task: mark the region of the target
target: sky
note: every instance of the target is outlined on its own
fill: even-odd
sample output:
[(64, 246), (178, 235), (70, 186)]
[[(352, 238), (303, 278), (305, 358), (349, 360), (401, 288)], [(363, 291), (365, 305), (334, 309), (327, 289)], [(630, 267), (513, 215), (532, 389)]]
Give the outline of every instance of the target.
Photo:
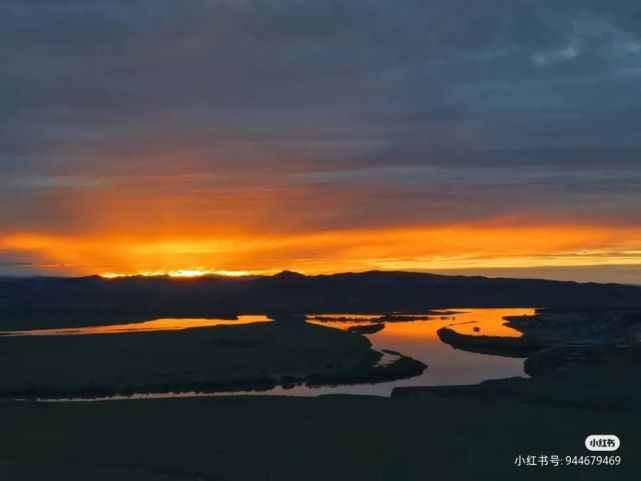
[(309, 274), (384, 269), (634, 283), (641, 283), (641, 40), (641, 4), (635, 0), (214, 0), (66, 0), (0, 1), (0, 275), (68, 275), (188, 272), (269, 273), (288, 268)]

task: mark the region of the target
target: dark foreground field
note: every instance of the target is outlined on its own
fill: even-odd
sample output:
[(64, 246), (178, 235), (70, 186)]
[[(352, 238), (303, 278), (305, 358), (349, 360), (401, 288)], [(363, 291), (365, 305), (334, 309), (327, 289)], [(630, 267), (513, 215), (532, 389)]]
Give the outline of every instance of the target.
[[(402, 366), (376, 364), (380, 356), (360, 334), (304, 323), (300, 316), (284, 316), (270, 323), (158, 332), (96, 336), (0, 337), (0, 395), (5, 394), (0, 402), (0, 481), (285, 481), (564, 480), (636, 480), (641, 475), (641, 373), (640, 317), (637, 310), (541, 311), (536, 315), (510, 318), (510, 325), (524, 333), (518, 340), (487, 336), (450, 336), (443, 340), (457, 349), (506, 355), (527, 353), (524, 370), (532, 379), (511, 378), (472, 386), (397, 388), (391, 398), (349, 396), (308, 398), (280, 397), (221, 397), (93, 402), (54, 402), (12, 401), (16, 396), (115, 394), (135, 391), (162, 392), (201, 386), (222, 390), (232, 382), (291, 385), (295, 381), (320, 381), (328, 385), (412, 377)], [(514, 466), (518, 456), (591, 456), (583, 443), (589, 434), (615, 434), (621, 439), (620, 466)]]
[[(0, 440), (0, 479), (15, 481), (101, 481), (258, 480), (333, 481), (384, 480), (388, 481), (425, 480), (548, 480), (637, 480), (641, 466), (639, 459), (641, 415), (636, 411), (594, 410), (526, 403), (511, 399), (488, 401), (460, 398), (418, 398), (394, 399), (355, 397), (285, 398), (255, 398), (199, 398), (113, 402), (41, 404), (9, 402), (0, 404), (0, 422), (3, 434)], [(618, 454), (624, 459), (619, 467), (515, 467), (514, 460), (520, 454), (585, 455), (584, 440), (589, 433), (617, 433), (623, 442)]]

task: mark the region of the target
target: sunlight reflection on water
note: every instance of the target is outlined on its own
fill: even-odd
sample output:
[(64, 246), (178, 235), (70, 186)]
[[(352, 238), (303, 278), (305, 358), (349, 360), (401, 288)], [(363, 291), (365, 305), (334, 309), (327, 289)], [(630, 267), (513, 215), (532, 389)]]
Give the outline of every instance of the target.
[(271, 319), (263, 315), (245, 315), (239, 317), (235, 320), (223, 319), (191, 318), (166, 318), (142, 322), (99, 326), (93, 326), (73, 328), (40, 329), (34, 330), (12, 331), (0, 331), (0, 336), (6, 336), (10, 337), (19, 336), (48, 336), (81, 335), (118, 334), (134, 332), (143, 332), (164, 331), (181, 330), (200, 327), (212, 327), (224, 325), (234, 325), (247, 324), (261, 322), (271, 322)]
[[(531, 316), (535, 314), (535, 308), (477, 308), (471, 309), (452, 309), (445, 311), (435, 311), (428, 314), (394, 314), (395, 319), (417, 318), (422, 320), (393, 320), (385, 322), (385, 327), (380, 331), (366, 335), (375, 350), (392, 350), (426, 363), (428, 367), (421, 375), (413, 378), (382, 383), (315, 387), (300, 385), (289, 388), (278, 387), (265, 391), (241, 391), (218, 393), (196, 393), (136, 394), (128, 397), (120, 396), (91, 399), (98, 400), (136, 399), (239, 395), (271, 395), (314, 396), (326, 394), (351, 394), (389, 396), (394, 387), (475, 384), (485, 380), (519, 376), (526, 377), (523, 368), (523, 359), (473, 353), (455, 349), (439, 340), (437, 332), (441, 327), (449, 327), (462, 334), (513, 337), (522, 336), (520, 332), (505, 325), (505, 316)], [(124, 332), (185, 329), (193, 327), (213, 326), (268, 321), (266, 316), (239, 316), (237, 321), (209, 319), (163, 319), (141, 323), (111, 326), (96, 326), (88, 328), (48, 330), (48, 335), (77, 334), (112, 334)], [(308, 315), (308, 322), (344, 330), (356, 326), (368, 326), (380, 319), (381, 315), (343, 314), (319, 315)], [(21, 335), (35, 335), (35, 331), (24, 331)]]

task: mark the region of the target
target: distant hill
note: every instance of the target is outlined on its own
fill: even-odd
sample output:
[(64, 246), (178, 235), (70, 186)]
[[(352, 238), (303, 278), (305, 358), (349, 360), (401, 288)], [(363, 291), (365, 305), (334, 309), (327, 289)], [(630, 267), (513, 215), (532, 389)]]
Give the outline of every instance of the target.
[(286, 271), (273, 276), (239, 278), (211, 277), (184, 279), (161, 277), (139, 277), (104, 279), (96, 276), (79, 278), (0, 278), (0, 319), (9, 320), (27, 315), (41, 318), (73, 315), (84, 316), (110, 314), (129, 315), (134, 317), (209, 316), (280, 312), (313, 313), (341, 313), (407, 311), (424, 311), (430, 308), (459, 307), (530, 307), (581, 308), (641, 308), (641, 287), (612, 284), (581, 283), (540, 280), (435, 275), (423, 273), (374, 271), (368, 272), (310, 276)]

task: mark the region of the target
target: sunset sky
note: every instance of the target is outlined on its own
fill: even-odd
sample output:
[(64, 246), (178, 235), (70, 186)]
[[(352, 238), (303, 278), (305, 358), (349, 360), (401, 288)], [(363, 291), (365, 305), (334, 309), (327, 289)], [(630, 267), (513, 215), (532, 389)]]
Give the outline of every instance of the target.
[(216, 1), (0, 0), (0, 275), (67, 275), (181, 272), (272, 273), (286, 268), (307, 273), (393, 269), (641, 283), (641, 4), (633, 0), (495, 0), (490, 3), (477, 0), (220, 0)]

